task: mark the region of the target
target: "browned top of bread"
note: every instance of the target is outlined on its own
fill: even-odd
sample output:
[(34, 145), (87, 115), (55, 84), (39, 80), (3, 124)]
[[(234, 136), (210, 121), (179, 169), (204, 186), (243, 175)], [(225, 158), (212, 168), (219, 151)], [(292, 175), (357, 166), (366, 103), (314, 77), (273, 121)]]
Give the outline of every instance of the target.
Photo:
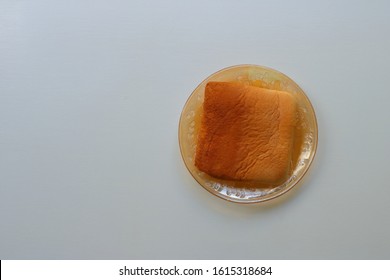
[(195, 160), (195, 164), (198, 169), (217, 178), (235, 180), (254, 180), (269, 183), (275, 183), (285, 178), (289, 169), (291, 158), (294, 132), (296, 107), (294, 98), (290, 93), (286, 92), (266, 89), (233, 82), (209, 82), (206, 86), (202, 120), (198, 136)]

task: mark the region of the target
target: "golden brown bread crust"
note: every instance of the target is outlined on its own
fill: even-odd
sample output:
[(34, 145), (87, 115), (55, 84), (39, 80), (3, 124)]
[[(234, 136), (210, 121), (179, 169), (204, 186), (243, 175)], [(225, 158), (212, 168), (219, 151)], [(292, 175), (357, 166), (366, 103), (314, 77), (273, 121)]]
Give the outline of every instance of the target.
[(209, 82), (206, 86), (202, 120), (198, 138), (195, 160), (195, 164), (198, 169), (216, 178), (236, 180), (254, 180), (269, 183), (277, 183), (286, 177), (291, 159), (291, 149), (292, 151), (296, 107), (294, 98), (290, 93), (249, 86), (232, 82)]

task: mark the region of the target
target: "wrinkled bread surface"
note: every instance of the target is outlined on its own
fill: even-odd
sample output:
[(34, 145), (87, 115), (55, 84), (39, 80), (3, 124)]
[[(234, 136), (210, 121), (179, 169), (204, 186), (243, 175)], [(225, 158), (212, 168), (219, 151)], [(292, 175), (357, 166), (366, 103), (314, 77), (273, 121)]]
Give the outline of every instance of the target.
[(242, 181), (252, 180), (270, 183), (276, 183), (286, 178), (291, 160), (294, 133), (296, 106), (294, 98), (290, 93), (251, 86), (233, 82), (209, 82), (206, 86), (202, 120), (198, 136), (195, 160), (195, 164), (198, 169), (217, 178)]

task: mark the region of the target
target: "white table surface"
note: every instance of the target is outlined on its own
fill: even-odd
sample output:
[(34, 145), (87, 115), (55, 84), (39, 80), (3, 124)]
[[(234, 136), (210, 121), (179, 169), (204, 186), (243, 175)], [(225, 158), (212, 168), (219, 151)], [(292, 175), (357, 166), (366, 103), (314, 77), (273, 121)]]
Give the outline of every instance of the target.
[[(240, 1), (88, 1), (0, 0), (0, 259), (173, 259), (284, 259), (367, 259), (390, 258), (390, 90), (390, 1)], [(272, 202), (248, 206), (229, 203), (211, 195), (195, 182), (185, 168), (180, 155), (177, 136), (179, 116), (189, 94), (206, 76), (224, 67), (244, 63), (265, 65), (283, 72), (292, 78), (306, 91), (316, 110), (320, 132), (317, 156), (308, 176), (295, 190)]]

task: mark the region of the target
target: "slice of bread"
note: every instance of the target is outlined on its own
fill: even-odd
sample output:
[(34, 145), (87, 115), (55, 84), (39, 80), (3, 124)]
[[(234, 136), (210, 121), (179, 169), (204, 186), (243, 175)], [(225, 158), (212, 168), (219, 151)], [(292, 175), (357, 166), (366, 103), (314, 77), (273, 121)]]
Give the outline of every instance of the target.
[(216, 178), (241, 181), (252, 180), (268, 183), (277, 183), (286, 178), (290, 166), (293, 143), (296, 111), (296, 103), (291, 93), (250, 86), (233, 82), (210, 82), (206, 85), (201, 124), (198, 136), (195, 160), (195, 166), (200, 170)]

